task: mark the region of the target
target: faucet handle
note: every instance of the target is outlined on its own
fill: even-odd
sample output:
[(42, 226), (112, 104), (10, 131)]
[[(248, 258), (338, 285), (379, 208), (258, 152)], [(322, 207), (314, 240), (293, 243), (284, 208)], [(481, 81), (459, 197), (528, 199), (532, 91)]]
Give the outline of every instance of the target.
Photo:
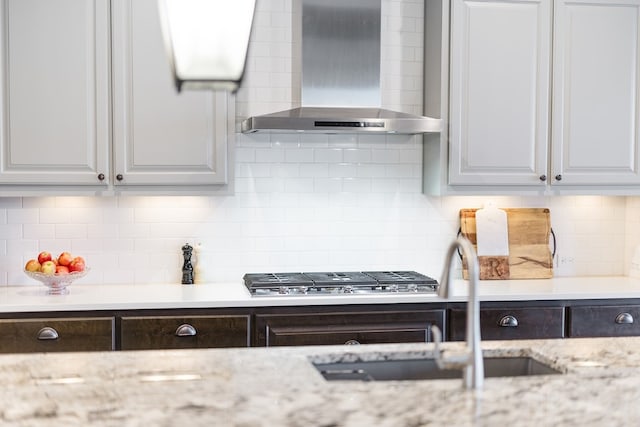
[(439, 369), (445, 369), (445, 364), (443, 354), (441, 347), (442, 338), (442, 334), (439, 327), (436, 325), (431, 325), (431, 333), (433, 342), (435, 346), (435, 354), (434, 358)]
[(440, 353), (441, 352), (440, 345), (442, 341), (442, 334), (438, 326), (436, 325), (431, 325), (430, 329), (431, 333), (432, 341), (435, 344), (436, 352)]
[(441, 347), (442, 339), (442, 334), (437, 325), (431, 325), (431, 333), (434, 345), (435, 345), (435, 353), (434, 358), (439, 369), (443, 370), (458, 369), (465, 368), (471, 359), (470, 354), (466, 353), (445, 357)]

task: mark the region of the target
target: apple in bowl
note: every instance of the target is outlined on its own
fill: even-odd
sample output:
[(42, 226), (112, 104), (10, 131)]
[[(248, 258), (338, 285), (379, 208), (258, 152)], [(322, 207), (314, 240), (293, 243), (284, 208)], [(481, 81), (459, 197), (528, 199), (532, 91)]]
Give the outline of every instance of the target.
[(56, 264), (52, 260), (48, 260), (48, 261), (43, 262), (41, 266), (41, 272), (46, 275), (52, 275), (56, 273)]
[(65, 251), (61, 253), (60, 254), (57, 259), (58, 261), (58, 265), (65, 266), (69, 266), (74, 257), (69, 252)]
[(70, 262), (68, 266), (70, 272), (81, 272), (85, 270), (86, 266), (84, 258), (80, 256), (75, 256)]
[(39, 272), (41, 268), (41, 263), (36, 259), (31, 259), (26, 263), (25, 268), (26, 271), (35, 272)]
[(50, 252), (46, 251), (43, 251), (38, 254), (37, 260), (41, 265), (48, 261), (51, 261), (52, 259), (52, 255)]

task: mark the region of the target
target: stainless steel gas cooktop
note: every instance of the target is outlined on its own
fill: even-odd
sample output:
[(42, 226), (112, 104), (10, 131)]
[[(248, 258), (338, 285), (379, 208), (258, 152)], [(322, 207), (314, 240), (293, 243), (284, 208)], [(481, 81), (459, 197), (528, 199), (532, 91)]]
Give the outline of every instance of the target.
[(368, 271), (366, 272), (315, 272), (293, 273), (250, 273), (243, 275), (244, 282), (250, 292), (254, 296), (276, 296), (289, 295), (293, 296), (314, 295), (333, 295), (403, 293), (437, 293), (438, 283), (435, 279), (413, 271)]

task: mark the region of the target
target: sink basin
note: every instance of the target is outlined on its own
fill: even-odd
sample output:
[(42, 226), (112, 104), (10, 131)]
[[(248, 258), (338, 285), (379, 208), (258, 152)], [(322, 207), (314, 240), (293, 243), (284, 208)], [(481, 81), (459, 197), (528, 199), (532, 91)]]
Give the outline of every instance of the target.
[[(351, 362), (325, 363), (313, 363), (326, 380), (392, 381), (442, 379), (457, 379), (462, 378), (462, 370), (443, 370), (439, 369), (434, 359), (421, 358), (423, 359), (411, 359)], [(484, 357), (484, 363), (485, 377), (505, 377), (560, 374), (563, 373), (530, 357)]]

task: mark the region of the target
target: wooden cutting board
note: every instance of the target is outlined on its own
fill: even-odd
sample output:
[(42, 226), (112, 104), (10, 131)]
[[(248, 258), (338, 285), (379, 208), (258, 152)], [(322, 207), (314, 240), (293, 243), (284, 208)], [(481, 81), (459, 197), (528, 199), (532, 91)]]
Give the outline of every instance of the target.
[(508, 227), (508, 219), (506, 211), (490, 205), (475, 211), (476, 239), (476, 250), (480, 267), (480, 279), (510, 279), (509, 256)]
[[(501, 274), (498, 268), (498, 264), (488, 259), (480, 259), (480, 280), (499, 279), (530, 279), (549, 278), (553, 277), (553, 261), (551, 252), (549, 248), (549, 239), (551, 230), (550, 215), (550, 210), (546, 208), (504, 208), (507, 214), (508, 226), (509, 254), (508, 274)], [(475, 213), (478, 209), (460, 209), (460, 224), (461, 234), (467, 238), (476, 247), (477, 242), (476, 231)], [(466, 280), (468, 276), (466, 261), (463, 257), (463, 276)]]

